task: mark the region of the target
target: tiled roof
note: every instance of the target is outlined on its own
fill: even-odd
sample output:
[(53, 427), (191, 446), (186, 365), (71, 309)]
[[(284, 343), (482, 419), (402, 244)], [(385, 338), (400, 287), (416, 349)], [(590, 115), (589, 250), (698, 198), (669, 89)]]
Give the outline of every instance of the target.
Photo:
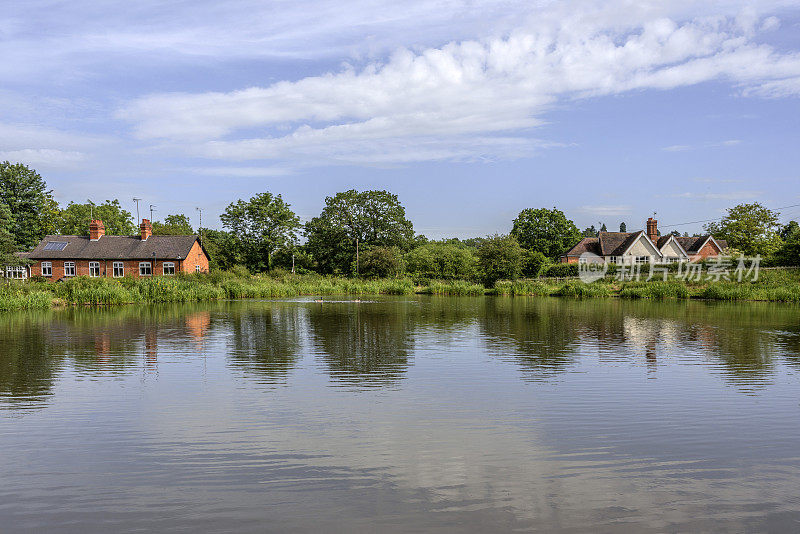
[(599, 236), (601, 255), (606, 256), (621, 256), (636, 240), (640, 235), (644, 233), (642, 230), (637, 232), (600, 232)]
[[(98, 241), (90, 241), (89, 236), (46, 236), (30, 254), (30, 259), (103, 259), (114, 260), (137, 259), (185, 259), (197, 239), (197, 235), (177, 236), (151, 236), (146, 240), (142, 241), (140, 237), (103, 235)], [(63, 250), (44, 250), (48, 242), (67, 242)]]
[[(689, 254), (694, 254), (698, 253), (700, 249), (711, 236), (707, 234), (702, 236), (686, 237), (675, 237), (678, 241)], [(727, 248), (727, 242), (723, 240), (717, 240), (715, 239), (722, 249)]]
[(600, 249), (597, 237), (585, 237), (571, 249), (565, 253), (565, 256), (580, 256), (582, 253), (587, 252), (600, 255)]

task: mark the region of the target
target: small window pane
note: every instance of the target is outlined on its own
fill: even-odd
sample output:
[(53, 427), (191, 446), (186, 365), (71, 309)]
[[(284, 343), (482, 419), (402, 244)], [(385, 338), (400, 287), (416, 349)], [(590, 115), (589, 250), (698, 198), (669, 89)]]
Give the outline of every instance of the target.
[(100, 266), (99, 262), (89, 262), (89, 276), (92, 277), (99, 277), (100, 275)]
[(42, 262), (41, 267), (41, 272), (42, 276), (52, 276), (52, 263), (50, 262)]
[(75, 262), (64, 262), (64, 275), (67, 276), (75, 276), (76, 274)]
[(151, 276), (152, 274), (151, 267), (151, 263), (149, 262), (140, 262), (139, 265), (139, 275), (142, 276)]
[(119, 277), (123, 277), (124, 275), (124, 263), (122, 262), (114, 262), (113, 265), (113, 277), (117, 278)]
[(174, 275), (175, 273), (175, 266), (173, 262), (164, 262), (163, 265), (163, 274), (166, 275)]

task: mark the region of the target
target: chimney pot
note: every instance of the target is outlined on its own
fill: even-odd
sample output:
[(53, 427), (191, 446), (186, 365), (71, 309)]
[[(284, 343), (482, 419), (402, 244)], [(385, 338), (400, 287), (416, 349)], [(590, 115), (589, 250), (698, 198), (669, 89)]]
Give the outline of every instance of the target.
[(90, 239), (92, 241), (96, 241), (100, 239), (105, 233), (105, 228), (103, 222), (100, 220), (92, 220), (89, 225)]
[(650, 216), (647, 221), (647, 228), (646, 232), (651, 241), (656, 242), (658, 238), (657, 220)]
[(148, 239), (152, 234), (152, 227), (151, 223), (149, 219), (142, 219), (140, 224), (141, 240), (144, 241)]

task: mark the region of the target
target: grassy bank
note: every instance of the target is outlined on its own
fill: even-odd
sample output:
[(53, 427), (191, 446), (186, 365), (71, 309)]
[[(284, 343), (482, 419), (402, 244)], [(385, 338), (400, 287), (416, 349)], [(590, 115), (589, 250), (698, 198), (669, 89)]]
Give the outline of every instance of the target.
[(295, 275), (287, 274), (244, 276), (224, 272), (149, 279), (92, 279), (81, 277), (58, 283), (37, 282), (13, 283), (0, 287), (0, 310), (46, 309), (66, 305), (116, 305), (138, 303), (193, 302), (226, 299), (293, 297), (307, 295), (400, 295), (421, 294), (467, 296), (493, 295), (504, 296), (557, 296), (577, 298), (616, 297), (631, 299), (701, 299), (800, 302), (800, 271), (796, 270), (763, 271), (756, 282), (689, 282), (673, 279), (666, 281), (619, 282), (609, 278), (589, 284), (574, 280), (555, 282), (545, 278), (536, 280), (500, 281), (491, 290), (467, 281), (433, 281), (418, 287), (408, 278), (368, 280), (314, 275)]

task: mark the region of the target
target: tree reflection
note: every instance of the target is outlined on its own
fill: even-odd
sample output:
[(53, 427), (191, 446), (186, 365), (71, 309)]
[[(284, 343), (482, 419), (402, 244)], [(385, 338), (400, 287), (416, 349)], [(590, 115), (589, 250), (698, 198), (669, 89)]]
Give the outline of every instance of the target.
[(315, 346), (326, 363), (331, 377), (334, 381), (367, 386), (380, 386), (392, 383), (403, 377), (409, 365), (410, 337), (419, 311), (403, 302), (355, 303), (326, 303), (311, 307), (308, 312), (309, 324)]
[(286, 305), (279, 303), (258, 303), (257, 305), (234, 308), (231, 312), (230, 325), (231, 337), (229, 355), (231, 363), (235, 366), (268, 378), (284, 377), (294, 366), (299, 357), (301, 345), (302, 319), (302, 311), (298, 306)]
[(55, 378), (61, 366), (61, 358), (52, 352), (47, 336), (50, 317), (50, 312), (7, 315), (0, 320), (0, 399), (13, 404), (25, 403), (29, 407), (42, 405), (47, 396), (50, 395)]

